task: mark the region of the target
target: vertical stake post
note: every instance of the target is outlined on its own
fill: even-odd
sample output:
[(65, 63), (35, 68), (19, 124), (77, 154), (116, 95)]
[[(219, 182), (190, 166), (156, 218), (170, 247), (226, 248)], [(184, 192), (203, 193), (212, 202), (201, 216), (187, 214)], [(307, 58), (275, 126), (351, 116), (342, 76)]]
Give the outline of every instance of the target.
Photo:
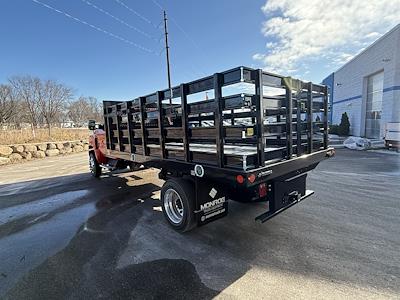
[(308, 153), (312, 153), (313, 151), (313, 93), (312, 95), (313, 90), (313, 86), (312, 82), (309, 82), (308, 85), (307, 107), (307, 116), (308, 134), (307, 132), (308, 138)]
[(224, 152), (224, 141), (225, 135), (224, 137), (223, 117), (222, 113), (223, 113), (224, 108), (222, 96), (222, 85), (223, 75), (219, 73), (215, 73), (213, 78), (214, 86), (214, 103), (215, 107), (214, 114), (214, 124), (216, 131), (216, 151), (217, 155), (218, 167), (224, 167), (225, 164), (224, 159), (225, 159)]
[(264, 103), (263, 98), (264, 100), (263, 91), (263, 74), (261, 69), (259, 69), (254, 71), (255, 84), (256, 92), (256, 122), (257, 144), (257, 154), (258, 166), (261, 167), (265, 166), (265, 150), (266, 140), (264, 135), (264, 121), (265, 117), (264, 112)]
[(293, 150), (293, 125), (292, 121), (293, 111), (292, 87), (292, 78), (290, 77), (286, 77), (284, 81), (285, 81), (286, 91), (286, 128), (287, 150), (287, 159), (291, 159), (292, 158)]

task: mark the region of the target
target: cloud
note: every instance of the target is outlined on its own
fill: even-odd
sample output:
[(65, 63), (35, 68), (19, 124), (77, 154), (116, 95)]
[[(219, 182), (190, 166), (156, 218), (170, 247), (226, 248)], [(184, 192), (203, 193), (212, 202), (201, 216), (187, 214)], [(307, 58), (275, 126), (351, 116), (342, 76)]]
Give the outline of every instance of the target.
[(352, 1), (346, 0), (268, 0), (262, 9), (267, 19), (262, 25), (262, 34), (269, 40), (266, 44), (266, 52), (253, 54), (253, 59), (262, 63), (264, 68), (269, 71), (281, 73), (292, 73), (296, 71), (303, 72), (308, 69), (310, 63), (324, 59), (327, 64), (331, 64), (337, 67), (348, 61), (364, 47), (372, 42), (400, 22), (400, 0), (356, 0)]

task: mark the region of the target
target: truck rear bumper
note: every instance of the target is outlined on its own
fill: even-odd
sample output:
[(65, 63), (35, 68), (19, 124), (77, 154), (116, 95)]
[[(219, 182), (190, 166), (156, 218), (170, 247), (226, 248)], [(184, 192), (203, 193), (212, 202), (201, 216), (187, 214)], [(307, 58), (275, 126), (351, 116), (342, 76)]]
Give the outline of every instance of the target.
[[(297, 198), (293, 198), (292, 202), (291, 202), (286, 206), (276, 211), (268, 211), (256, 217), (255, 220), (260, 222), (263, 223), (277, 215), (296, 204), (314, 194), (314, 191), (310, 190), (306, 190), (305, 194), (302, 196)], [(294, 194), (293, 197), (295, 196)]]

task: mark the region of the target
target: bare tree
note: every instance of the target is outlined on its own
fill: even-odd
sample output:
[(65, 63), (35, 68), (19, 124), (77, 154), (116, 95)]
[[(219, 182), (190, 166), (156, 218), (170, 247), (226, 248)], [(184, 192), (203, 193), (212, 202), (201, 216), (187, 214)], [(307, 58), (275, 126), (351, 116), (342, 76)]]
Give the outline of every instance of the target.
[(10, 83), (15, 90), (16, 95), (25, 103), (24, 108), (26, 108), (29, 121), (31, 125), (32, 133), (34, 139), (36, 137), (35, 128), (37, 128), (38, 122), (40, 115), (40, 111), (38, 105), (39, 100), (40, 96), (39, 92), (41, 88), (41, 81), (39, 78), (30, 76), (16, 76), (9, 79)]
[[(31, 125), (33, 138), (36, 138), (35, 130), (40, 124), (45, 124), (48, 129), (49, 136), (51, 136), (51, 129), (54, 124), (64, 121), (67, 116), (76, 123), (82, 125), (90, 119), (93, 119), (99, 122), (102, 120), (102, 105), (95, 97), (81, 97), (77, 100), (71, 102), (73, 95), (73, 90), (65, 85), (54, 80), (41, 80), (40, 78), (31, 76), (16, 76), (9, 79), (10, 84), (8, 88), (1, 86), (0, 96), (3, 104), (6, 100), (8, 104), (10, 99), (19, 99), (17, 104), (19, 108), (11, 110), (18, 114), (11, 118), (13, 122), (19, 122), (27, 120)], [(5, 121), (6, 116), (10, 120), (9, 109), (4, 109), (0, 106), (2, 108), (0, 113), (0, 123)]]
[(0, 87), (0, 124), (3, 124), (11, 120), (17, 114), (18, 110), (16, 109), (17, 107), (17, 99), (15, 93), (15, 92), (12, 86), (8, 85), (1, 84)]
[(78, 100), (72, 101), (69, 105), (68, 110), (68, 114), (71, 120), (76, 124), (81, 124), (87, 121), (88, 119), (88, 115), (90, 110), (89, 108), (89, 104), (87, 98), (81, 96)]
[(88, 97), (89, 104), (90, 110), (89, 119), (95, 120), (97, 122), (102, 122), (103, 118), (103, 114), (102, 112), (103, 108), (102, 103), (97, 100), (97, 98), (93, 97)]
[(85, 97), (81, 96), (76, 100), (70, 103), (68, 110), (68, 114), (70, 118), (74, 123), (82, 125), (86, 123), (90, 119), (95, 120), (100, 123), (102, 119), (102, 106), (96, 98), (92, 97)]
[(45, 80), (47, 81), (41, 82), (41, 86), (38, 90), (38, 103), (40, 111), (41, 116), (44, 120), (47, 126), (48, 130), (49, 136), (51, 136), (51, 125), (59, 121), (68, 101), (72, 98), (73, 94), (72, 89), (64, 85), (53, 80)]

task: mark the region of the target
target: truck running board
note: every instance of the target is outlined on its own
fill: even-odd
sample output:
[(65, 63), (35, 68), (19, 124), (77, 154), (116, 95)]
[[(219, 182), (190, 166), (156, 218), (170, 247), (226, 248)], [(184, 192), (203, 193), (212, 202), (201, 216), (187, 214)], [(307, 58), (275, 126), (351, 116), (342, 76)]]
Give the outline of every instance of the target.
[(260, 215), (255, 218), (256, 221), (260, 221), (262, 223), (266, 222), (268, 220), (284, 211), (292, 206), (305, 199), (315, 193), (311, 190), (306, 190), (306, 191), (305, 195), (294, 201), (288, 205), (274, 212), (267, 212)]

